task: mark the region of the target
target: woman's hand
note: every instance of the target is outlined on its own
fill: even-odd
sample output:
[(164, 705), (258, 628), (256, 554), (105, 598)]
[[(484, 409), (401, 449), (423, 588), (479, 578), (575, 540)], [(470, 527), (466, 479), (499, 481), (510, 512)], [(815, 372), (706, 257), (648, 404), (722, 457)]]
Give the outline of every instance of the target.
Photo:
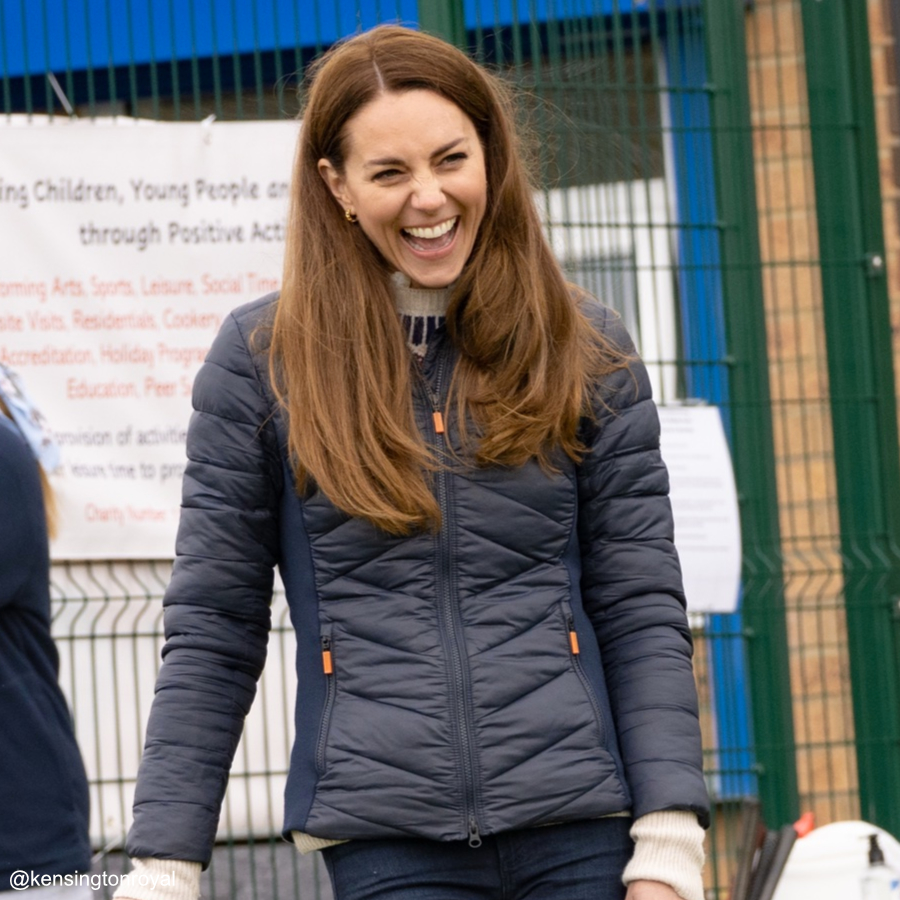
[(645, 880), (636, 880), (629, 885), (626, 895), (626, 900), (682, 900), (679, 894), (670, 886), (661, 882)]

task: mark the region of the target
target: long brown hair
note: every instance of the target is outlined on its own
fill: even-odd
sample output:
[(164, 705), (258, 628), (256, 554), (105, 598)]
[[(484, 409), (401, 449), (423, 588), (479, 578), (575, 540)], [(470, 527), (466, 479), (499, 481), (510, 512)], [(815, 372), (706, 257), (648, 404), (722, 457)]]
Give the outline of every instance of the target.
[(460, 353), (448, 403), (473, 464), (516, 466), (534, 458), (547, 467), (555, 447), (577, 460), (585, 451), (576, 434), (595, 376), (621, 364), (580, 312), (573, 288), (566, 283), (543, 234), (517, 138), (509, 92), (503, 83), (455, 48), (432, 36), (397, 26), (381, 26), (336, 45), (311, 67), (293, 175), (282, 290), (274, 322), (270, 363), (273, 386), (288, 418), (289, 448), (299, 491), (311, 480), (340, 508), (397, 535), (439, 523), (439, 511), (428, 476), (438, 463), (414, 424), (410, 357), (389, 286), (390, 268), (360, 228), (348, 225), (317, 168), (324, 157), (343, 175), (347, 121), (380, 93), (427, 89), (455, 103), (472, 120), (484, 150), (488, 187), (487, 208), (473, 252), (453, 290), (447, 314), (447, 332)]
[[(55, 494), (43, 466), (38, 464), (39, 475), (41, 484), (48, 536), (53, 539), (57, 534), (58, 522), (58, 508)], [(0, 396), (0, 414), (12, 420), (12, 416), (4, 400)]]

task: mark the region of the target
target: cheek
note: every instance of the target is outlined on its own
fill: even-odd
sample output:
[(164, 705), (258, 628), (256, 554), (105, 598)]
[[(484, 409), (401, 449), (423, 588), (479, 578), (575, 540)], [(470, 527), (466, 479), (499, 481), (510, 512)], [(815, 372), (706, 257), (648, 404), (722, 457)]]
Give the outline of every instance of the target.
[(357, 211), (361, 221), (365, 222), (368, 228), (383, 231), (390, 228), (396, 217), (397, 211), (394, 204), (388, 198), (361, 194), (359, 200)]
[(391, 236), (394, 230), (392, 226), (392, 219), (379, 215), (377, 211), (369, 210), (367, 215), (360, 214), (360, 223), (370, 239), (377, 243), (382, 244), (391, 239)]
[(384, 254), (391, 255), (394, 246), (397, 242), (396, 230), (393, 226), (393, 218), (385, 213), (384, 209), (375, 209), (370, 206), (362, 209), (359, 213), (359, 225), (370, 241)]

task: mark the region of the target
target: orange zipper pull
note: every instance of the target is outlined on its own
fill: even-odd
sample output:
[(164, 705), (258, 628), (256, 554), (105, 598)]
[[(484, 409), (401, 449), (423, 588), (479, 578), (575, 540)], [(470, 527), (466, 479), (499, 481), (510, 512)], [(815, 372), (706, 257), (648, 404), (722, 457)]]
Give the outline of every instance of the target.
[(444, 434), (444, 426), (443, 417), (441, 412), (436, 409), (433, 413), (433, 419), (435, 431), (438, 434)]
[(569, 639), (571, 651), (573, 655), (579, 655), (580, 652), (579, 647), (577, 633), (575, 629), (574, 620), (570, 616), (567, 623), (569, 631)]
[(326, 675), (331, 675), (333, 672), (333, 668), (331, 648), (331, 644), (329, 638), (322, 638), (322, 650), (323, 670)]

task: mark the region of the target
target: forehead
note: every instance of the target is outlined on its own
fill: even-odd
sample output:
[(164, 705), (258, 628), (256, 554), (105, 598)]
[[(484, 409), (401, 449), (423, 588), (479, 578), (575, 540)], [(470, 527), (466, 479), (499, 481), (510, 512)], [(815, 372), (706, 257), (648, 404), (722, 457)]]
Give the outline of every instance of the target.
[(359, 159), (377, 158), (386, 154), (430, 153), (436, 148), (459, 138), (470, 139), (477, 137), (473, 123), (458, 105), (438, 94), (427, 90), (413, 90), (404, 92), (384, 92), (375, 97), (348, 120), (344, 128), (347, 156)]

